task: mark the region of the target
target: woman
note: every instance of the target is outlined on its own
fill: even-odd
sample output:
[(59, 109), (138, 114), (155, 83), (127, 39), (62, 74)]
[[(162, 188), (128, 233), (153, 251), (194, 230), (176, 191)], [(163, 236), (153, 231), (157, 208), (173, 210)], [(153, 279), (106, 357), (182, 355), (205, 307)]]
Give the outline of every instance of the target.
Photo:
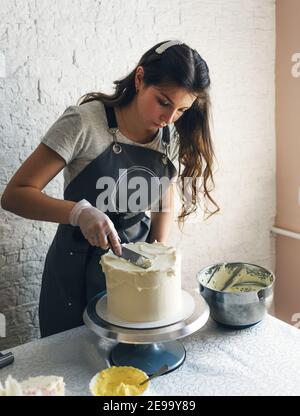
[[(134, 70), (125, 78), (116, 82), (115, 94), (90, 93), (82, 97), (78, 105), (68, 107), (62, 115), (50, 128), (37, 148), (16, 173), (7, 186), (1, 200), (3, 208), (26, 218), (60, 223), (47, 255), (42, 280), (39, 310), (41, 337), (46, 336), (81, 325), (83, 312), (89, 300), (105, 287), (105, 277), (99, 265), (99, 258), (110, 246), (118, 256), (121, 252), (121, 242), (154, 241), (166, 242), (169, 231), (172, 207), (172, 186), (167, 187), (163, 195), (149, 199), (134, 210), (123, 202), (132, 203), (133, 195), (129, 185), (124, 184), (125, 176), (138, 181), (142, 179), (142, 190), (151, 188), (151, 178), (166, 178), (172, 181), (179, 175), (178, 183), (183, 184), (184, 178), (191, 178), (191, 204), (183, 203), (178, 223), (183, 223), (185, 217), (196, 210), (198, 200), (196, 180), (201, 177), (203, 195), (218, 208), (208, 191), (207, 184), (212, 178), (213, 151), (208, 120), (209, 101), (208, 90), (210, 83), (208, 67), (198, 53), (180, 41), (160, 42), (145, 53)], [(41, 191), (63, 168), (65, 181), (64, 200), (56, 199), (46, 195)], [(114, 195), (114, 206), (107, 204), (107, 199), (111, 200)], [(109, 189), (110, 180), (116, 185)], [(152, 209), (159, 201), (159, 209)], [(103, 183), (104, 178), (108, 180), (105, 187)], [(151, 209), (151, 217), (145, 213)], [(174, 165), (178, 163), (179, 173)], [(164, 204), (161, 210), (162, 199)]]

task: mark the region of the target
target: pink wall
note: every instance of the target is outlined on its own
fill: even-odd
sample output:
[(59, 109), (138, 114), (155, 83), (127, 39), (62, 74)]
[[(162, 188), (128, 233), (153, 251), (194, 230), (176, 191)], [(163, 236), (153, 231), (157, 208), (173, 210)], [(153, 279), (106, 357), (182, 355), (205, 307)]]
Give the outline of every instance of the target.
[[(277, 0), (276, 5), (276, 129), (277, 151), (277, 205), (276, 226), (295, 232), (300, 233), (300, 206), (298, 202), (298, 189), (300, 185), (300, 0)], [(300, 241), (282, 236), (276, 236), (276, 273), (277, 279), (275, 291), (275, 304), (276, 316), (294, 325), (292, 318), (293, 314), (300, 313)]]

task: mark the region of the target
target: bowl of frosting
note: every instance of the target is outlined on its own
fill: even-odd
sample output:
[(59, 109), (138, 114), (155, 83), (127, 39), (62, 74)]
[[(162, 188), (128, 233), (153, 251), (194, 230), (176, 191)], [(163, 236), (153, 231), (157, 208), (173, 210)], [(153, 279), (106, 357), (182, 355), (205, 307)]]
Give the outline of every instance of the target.
[(211, 317), (216, 321), (221, 324), (237, 328), (245, 328), (260, 322), (264, 317), (272, 304), (275, 276), (273, 272), (261, 266), (253, 264), (241, 262), (232, 262), (230, 263), (219, 263), (208, 266), (197, 273), (197, 278), (201, 295), (203, 296), (209, 305)]
[(90, 393), (94, 396), (135, 396), (144, 395), (149, 393), (149, 381), (141, 385), (139, 384), (149, 377), (145, 372), (137, 368), (130, 366), (112, 366), (97, 373), (91, 380), (89, 386)]

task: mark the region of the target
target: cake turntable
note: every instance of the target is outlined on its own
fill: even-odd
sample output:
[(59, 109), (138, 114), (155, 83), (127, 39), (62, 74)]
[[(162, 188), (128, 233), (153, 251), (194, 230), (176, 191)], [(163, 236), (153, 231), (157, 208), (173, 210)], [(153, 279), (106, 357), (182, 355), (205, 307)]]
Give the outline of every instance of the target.
[(109, 360), (111, 365), (120, 366), (131, 366), (139, 368), (145, 372), (150, 376), (164, 364), (168, 364), (169, 372), (173, 371), (182, 365), (186, 356), (186, 352), (182, 343), (176, 340), (185, 337), (195, 332), (205, 325), (209, 317), (209, 306), (200, 294), (198, 288), (193, 290), (182, 290), (182, 312), (167, 320), (142, 323), (128, 323), (110, 315), (107, 310), (106, 299), (106, 291), (101, 292), (92, 299), (85, 310), (83, 317), (83, 321), (88, 328), (101, 337), (119, 342), (116, 346), (111, 349)]

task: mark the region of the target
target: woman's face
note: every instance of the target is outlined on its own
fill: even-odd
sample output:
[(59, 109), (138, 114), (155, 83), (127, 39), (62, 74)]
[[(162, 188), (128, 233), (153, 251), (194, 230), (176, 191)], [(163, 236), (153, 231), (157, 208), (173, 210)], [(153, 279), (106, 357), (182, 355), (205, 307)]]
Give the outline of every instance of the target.
[(139, 118), (144, 124), (145, 128), (149, 130), (173, 123), (181, 117), (184, 112), (189, 109), (197, 97), (184, 89), (174, 86), (145, 86), (145, 85), (142, 79), (144, 73), (143, 68), (139, 66), (136, 73), (136, 86), (138, 90), (138, 93), (136, 97), (137, 109), (139, 114)]

